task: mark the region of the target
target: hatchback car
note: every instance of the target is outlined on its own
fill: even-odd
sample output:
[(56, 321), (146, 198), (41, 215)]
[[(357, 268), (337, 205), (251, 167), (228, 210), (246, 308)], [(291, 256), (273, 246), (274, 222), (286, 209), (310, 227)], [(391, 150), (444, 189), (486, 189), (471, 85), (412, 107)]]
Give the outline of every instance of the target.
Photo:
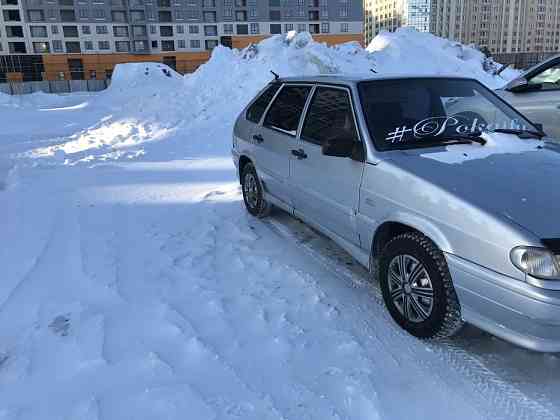
[(560, 146), (553, 143), (534, 124), (476, 80), (451, 77), (389, 77), (372, 79), (341, 76), (278, 79), (266, 86), (238, 117), (233, 132), (233, 158), (238, 170), (247, 212), (260, 218), (273, 206), (281, 208), (332, 238), (378, 278), (385, 303), (393, 319), (411, 334), (423, 338), (451, 337), (466, 322), (522, 346), (541, 351), (560, 351), (560, 189), (556, 188), (560, 165)]
[(504, 88), (496, 90), (496, 93), (511, 104), (517, 109), (535, 122), (543, 125), (545, 132), (560, 140), (560, 54), (540, 63), (524, 72), (517, 78), (508, 83)]

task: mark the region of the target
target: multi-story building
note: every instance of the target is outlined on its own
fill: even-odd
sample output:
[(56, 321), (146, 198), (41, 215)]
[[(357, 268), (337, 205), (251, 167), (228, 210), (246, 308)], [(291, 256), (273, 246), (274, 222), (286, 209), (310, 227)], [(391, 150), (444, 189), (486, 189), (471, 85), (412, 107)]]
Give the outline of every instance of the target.
[(0, 81), (17, 80), (102, 79), (109, 76), (116, 63), (134, 61), (162, 61), (182, 72), (192, 71), (208, 59), (210, 51), (219, 44), (240, 48), (269, 36), (294, 30), (311, 32), (315, 39), (332, 44), (349, 41), (363, 41), (363, 11), (362, 0), (0, 0)]
[(516, 53), (549, 52), (558, 51), (560, 47), (560, 0), (432, 0), (431, 32), (440, 36), (466, 43), (473, 43), (493, 54), (504, 53)]
[(536, 54), (556, 52), (560, 50), (560, 0), (365, 0), (364, 10), (365, 16), (365, 41), (368, 42), (383, 29), (392, 31), (401, 26), (413, 26), (422, 31), (428, 30), (436, 35), (467, 44), (474, 44), (495, 56), (529, 54)]
[(364, 34), (365, 42), (368, 43), (382, 30), (393, 31), (402, 26), (411, 26), (422, 32), (426, 32), (430, 30), (430, 23), (431, 7), (433, 0), (364, 0)]

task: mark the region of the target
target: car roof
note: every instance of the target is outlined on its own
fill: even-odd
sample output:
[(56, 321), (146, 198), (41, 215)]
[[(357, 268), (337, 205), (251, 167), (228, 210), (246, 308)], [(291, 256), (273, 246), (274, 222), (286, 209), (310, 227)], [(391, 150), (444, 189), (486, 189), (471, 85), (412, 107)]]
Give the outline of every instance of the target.
[(373, 76), (361, 75), (339, 74), (322, 74), (324, 75), (293, 77), (281, 77), (276, 81), (283, 83), (319, 83), (342, 84), (348, 85), (360, 82), (367, 81), (392, 80), (419, 79), (432, 79), (437, 78), (446, 79), (469, 80), (473, 80), (473, 78), (464, 77), (453, 75), (427, 75), (409, 74), (405, 75), (401, 74), (387, 74), (385, 75), (377, 74)]

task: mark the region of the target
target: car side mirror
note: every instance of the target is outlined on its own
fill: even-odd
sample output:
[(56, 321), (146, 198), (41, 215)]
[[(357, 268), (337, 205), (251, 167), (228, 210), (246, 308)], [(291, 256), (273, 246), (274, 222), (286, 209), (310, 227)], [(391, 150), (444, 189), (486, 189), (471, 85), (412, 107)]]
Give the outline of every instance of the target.
[(528, 80), (522, 77), (514, 80), (507, 85), (506, 90), (515, 93), (520, 93), (530, 91), (540, 90), (541, 86), (540, 84), (529, 84)]
[(327, 156), (340, 157), (352, 157), (354, 148), (355, 141), (351, 139), (347, 138), (333, 138), (325, 141), (322, 145), (322, 154)]
[(533, 123), (534, 126), (541, 132), (543, 132), (543, 124), (541, 123)]

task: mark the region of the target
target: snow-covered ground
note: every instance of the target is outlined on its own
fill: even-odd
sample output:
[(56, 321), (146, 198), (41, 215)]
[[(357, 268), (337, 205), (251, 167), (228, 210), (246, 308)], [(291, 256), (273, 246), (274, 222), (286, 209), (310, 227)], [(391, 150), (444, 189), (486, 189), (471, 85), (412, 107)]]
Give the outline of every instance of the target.
[(252, 96), (271, 78), (269, 69), (284, 75), (326, 73), (408, 72), (466, 74), (496, 88), (515, 73), (494, 78), (482, 69), (482, 56), (474, 50), (427, 35), (404, 30), (380, 35), (367, 50), (351, 44), (331, 48), (312, 42), (307, 34), (271, 38), (241, 53), (218, 47), (209, 63), (184, 78), (155, 63), (119, 66), (110, 89), (97, 94), (0, 96), (0, 384), (0, 420), (247, 419), (551, 419), (560, 417), (560, 361), (557, 356), (528, 352), (467, 327), (456, 341), (430, 343), (416, 340), (397, 328), (385, 311), (375, 282), (346, 254), (329, 241), (279, 211), (266, 220), (256, 220), (245, 213), (229, 152), (233, 119)]

